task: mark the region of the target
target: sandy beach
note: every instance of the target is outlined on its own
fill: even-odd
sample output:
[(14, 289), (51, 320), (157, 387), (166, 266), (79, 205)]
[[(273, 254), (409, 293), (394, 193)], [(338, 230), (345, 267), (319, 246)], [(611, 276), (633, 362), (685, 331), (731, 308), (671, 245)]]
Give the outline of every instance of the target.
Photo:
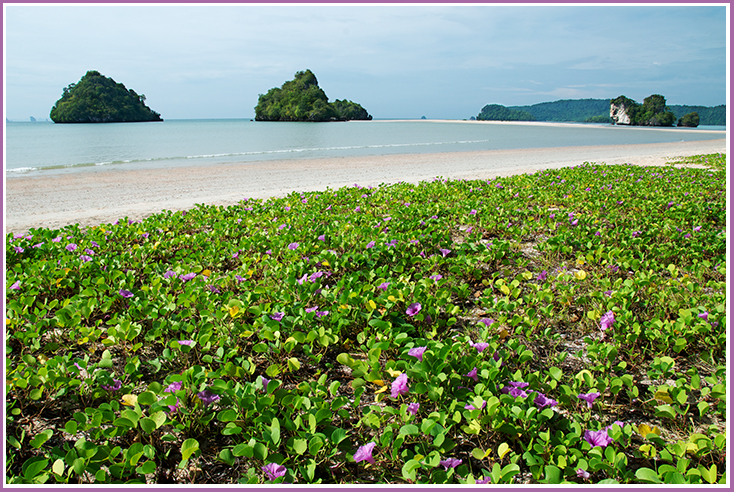
[(122, 170), (106, 169), (102, 171), (55, 175), (51, 177), (6, 176), (5, 187), (5, 232), (17, 233), (40, 227), (56, 229), (74, 223), (89, 226), (112, 222), (121, 218), (139, 219), (164, 210), (185, 210), (198, 204), (233, 205), (246, 198), (263, 198), (286, 195), (292, 192), (316, 191), (356, 184), (365, 186), (404, 181), (415, 183), (438, 176), (454, 179), (481, 179), (577, 165), (586, 161), (609, 164), (662, 165), (678, 157), (713, 153), (726, 152), (726, 138), (711, 140), (653, 144), (573, 147), (443, 153), (412, 154), (303, 160), (288, 160), (148, 170)]

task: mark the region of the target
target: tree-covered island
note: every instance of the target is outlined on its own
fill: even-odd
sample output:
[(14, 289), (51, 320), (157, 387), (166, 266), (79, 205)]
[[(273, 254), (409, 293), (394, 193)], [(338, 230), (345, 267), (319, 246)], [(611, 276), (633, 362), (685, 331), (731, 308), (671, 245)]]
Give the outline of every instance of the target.
[(77, 84), (73, 83), (63, 89), (63, 95), (55, 104), (50, 113), (50, 118), (56, 123), (96, 123), (129, 122), (162, 121), (160, 114), (150, 109), (145, 103), (146, 96), (142, 94), (138, 95), (134, 90), (126, 88), (123, 84), (115, 82), (112, 78), (106, 77), (97, 71), (88, 71)]
[(279, 88), (272, 88), (265, 95), (260, 94), (255, 111), (255, 121), (330, 121), (371, 120), (372, 116), (360, 105), (351, 101), (338, 99), (331, 103), (323, 90), (319, 87), (316, 77), (310, 70), (296, 72), (294, 79), (286, 82)]

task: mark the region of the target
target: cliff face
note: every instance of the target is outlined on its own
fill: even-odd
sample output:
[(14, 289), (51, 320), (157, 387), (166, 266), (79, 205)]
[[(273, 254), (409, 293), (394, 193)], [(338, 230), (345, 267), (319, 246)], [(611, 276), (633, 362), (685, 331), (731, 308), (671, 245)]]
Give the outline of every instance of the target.
[(628, 113), (627, 107), (624, 103), (616, 104), (613, 101), (610, 106), (610, 117), (615, 125), (629, 125), (632, 123), (630, 117)]

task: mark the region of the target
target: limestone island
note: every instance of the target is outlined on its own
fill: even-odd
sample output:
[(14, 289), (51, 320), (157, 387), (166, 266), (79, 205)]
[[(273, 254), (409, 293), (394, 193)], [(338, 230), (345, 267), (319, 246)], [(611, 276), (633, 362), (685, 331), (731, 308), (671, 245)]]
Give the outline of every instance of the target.
[(55, 104), (50, 113), (50, 117), (54, 123), (97, 123), (130, 122), (163, 121), (159, 114), (145, 105), (145, 95), (139, 95), (132, 89), (127, 90), (124, 85), (104, 76), (97, 71), (88, 71), (78, 83), (70, 85), (63, 89), (63, 95)]
[[(654, 94), (644, 99), (642, 106), (635, 101), (624, 96), (623, 95), (611, 100), (610, 107), (610, 117), (612, 120), (612, 124), (620, 125), (643, 126), (655, 126), (672, 127), (676, 121), (674, 113), (666, 105), (666, 99), (663, 95)], [(685, 115), (678, 120), (678, 126), (697, 127), (700, 120), (699, 116), (697, 112), (692, 112)]]
[(360, 120), (371, 120), (372, 116), (360, 105), (351, 101), (338, 99), (331, 103), (323, 90), (319, 87), (316, 77), (310, 70), (296, 72), (294, 79), (286, 82), (279, 88), (272, 88), (264, 95), (260, 94), (255, 111), (255, 121), (307, 121), (314, 122)]

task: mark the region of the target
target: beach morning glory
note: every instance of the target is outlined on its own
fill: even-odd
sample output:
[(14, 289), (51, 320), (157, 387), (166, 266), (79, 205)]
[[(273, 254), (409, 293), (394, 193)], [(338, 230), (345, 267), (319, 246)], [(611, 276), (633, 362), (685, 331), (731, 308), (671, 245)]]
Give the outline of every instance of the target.
[(182, 382), (178, 381), (180, 382), (173, 382), (163, 391), (166, 392), (172, 393), (181, 389), (182, 387)]
[(495, 322), (493, 319), (489, 318), (483, 318), (478, 321), (478, 323), (482, 323), (483, 324), (487, 327), (489, 327)]
[(578, 398), (583, 400), (586, 401), (588, 408), (592, 408), (592, 407), (594, 400), (600, 396), (600, 393), (594, 393), (584, 394), (580, 394), (579, 393)]
[(192, 272), (185, 275), (181, 275), (179, 278), (183, 281), (186, 282), (191, 280), (196, 277), (197, 274)]
[(77, 245), (73, 243), (71, 243), (66, 246), (66, 249), (71, 252), (75, 251), (77, 249)]
[(473, 347), (480, 353), (484, 350), (489, 346), (489, 343), (484, 342), (472, 343), (470, 340), (470, 345)]
[(20, 281), (15, 281), (10, 287), (11, 290), (19, 290), (20, 288)]
[(133, 297), (133, 293), (127, 290), (123, 289), (122, 288), (119, 292), (119, 296), (120, 295), (124, 298), (129, 298)]
[(274, 463), (270, 463), (262, 467), (262, 470), (267, 474), (268, 480), (273, 481), (280, 477), (283, 477), (286, 473), (287, 469), (285, 466)]
[(392, 398), (396, 398), (400, 395), (406, 395), (409, 391), (407, 380), (407, 374), (403, 373), (398, 376), (393, 382), (391, 386), (391, 394)]
[(472, 378), (475, 382), (478, 382), (477, 369), (477, 367), (474, 367), (469, 373), (465, 374), (464, 375), (464, 376)]
[(452, 252), (448, 249), (445, 249), (441, 248), (440, 251), (443, 257), (445, 257)]
[(280, 322), (283, 318), (285, 314), (284, 312), (276, 312), (271, 315), (270, 314), (270, 318), (276, 321)]
[(412, 403), (410, 403), (407, 408), (407, 411), (413, 414), (414, 416), (418, 414), (417, 413), (420, 407), (420, 404), (416, 402)]
[(299, 243), (295, 242), (288, 244), (288, 249), (293, 250), (297, 249), (299, 245)]
[[(464, 408), (468, 410), (478, 410), (471, 404), (467, 404)], [(479, 409), (480, 410), (481, 410), (485, 408), (487, 403), (488, 402), (484, 401)]]
[(412, 317), (419, 313), (421, 309), (421, 304), (417, 302), (409, 305), (406, 311), (406, 314)]
[(374, 241), (370, 241), (366, 246), (367, 249), (373, 248), (375, 246), (375, 242)]
[(270, 381), (270, 379), (268, 379), (262, 376), (260, 376), (260, 381), (263, 391), (267, 391), (267, 387)]
[(475, 480), (475, 484), (487, 484), (491, 483), (491, 477), (489, 476), (485, 476), (484, 478), (479, 480)]
[(116, 379), (113, 378), (113, 384), (111, 385), (101, 385), (101, 388), (106, 390), (109, 391), (116, 391), (120, 390), (122, 386), (122, 382), (120, 380)]
[(586, 470), (582, 469), (577, 469), (576, 473), (579, 478), (587, 479), (590, 478), (590, 475)]
[(416, 357), (421, 361), (423, 361), (423, 355), (427, 348), (428, 347), (425, 346), (421, 347), (415, 347), (409, 350), (408, 355)]
[(598, 431), (585, 431), (584, 438), (592, 447), (599, 446), (603, 448), (609, 445), (613, 440), (608, 434), (606, 429), (602, 429)]
[(388, 282), (384, 282), (378, 286), (376, 287), (379, 289), (386, 291), (389, 285), (389, 283)]
[(448, 470), (456, 467), (462, 463), (462, 459), (450, 458), (445, 460), (440, 461), (440, 464), (444, 467), (447, 472)]
[(177, 342), (181, 345), (190, 346), (194, 344), (193, 340), (181, 340)]
[(552, 407), (557, 405), (559, 403), (555, 400), (547, 397), (542, 393), (536, 392), (537, 395), (533, 402), (540, 408), (543, 408), (547, 406), (551, 406)]
[(25, 249), (19, 246), (14, 246), (14, 249), (16, 253), (23, 253)]
[(608, 329), (609, 328), (611, 328), (615, 320), (613, 311), (610, 310), (602, 316), (600, 322), (601, 326), (601, 330), (604, 331)]
[(205, 390), (198, 393), (197, 395), (204, 405), (207, 406), (219, 400), (220, 400), (220, 396), (211, 392), (210, 390)]
[(375, 464), (375, 461), (372, 455), (373, 450), (376, 445), (373, 441), (369, 443), (359, 447), (357, 451), (355, 452), (353, 457), (356, 462), (367, 461), (371, 463), (371, 464)]

